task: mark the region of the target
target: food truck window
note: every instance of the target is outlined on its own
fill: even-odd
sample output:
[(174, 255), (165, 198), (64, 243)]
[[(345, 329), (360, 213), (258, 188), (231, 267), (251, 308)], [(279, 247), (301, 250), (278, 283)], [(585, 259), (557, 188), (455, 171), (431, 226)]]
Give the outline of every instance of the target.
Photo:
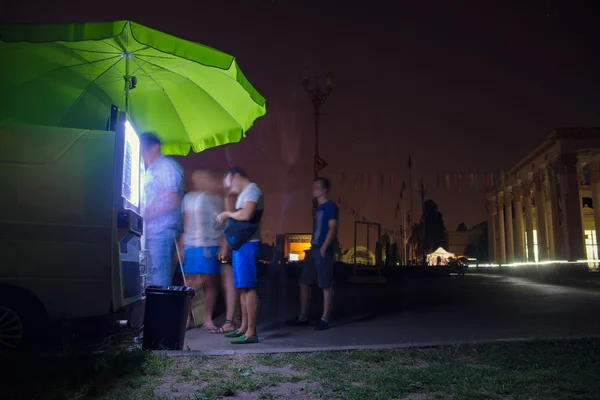
[(122, 194), (126, 201), (137, 208), (140, 204), (140, 141), (138, 136), (131, 124), (125, 120), (124, 160), (123, 163), (123, 171)]

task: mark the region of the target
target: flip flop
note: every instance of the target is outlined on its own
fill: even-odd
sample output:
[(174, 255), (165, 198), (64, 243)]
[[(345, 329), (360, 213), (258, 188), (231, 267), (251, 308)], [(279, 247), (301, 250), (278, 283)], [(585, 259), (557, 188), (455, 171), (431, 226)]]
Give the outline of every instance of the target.
[(248, 338), (244, 335), (245, 336), (242, 336), (232, 340), (231, 343), (232, 344), (254, 344), (259, 343), (259, 340), (257, 336), (255, 336)]
[(224, 334), (224, 337), (229, 338), (238, 338), (245, 335), (245, 332), (240, 332), (239, 330), (235, 330), (235, 331)]
[[(224, 324), (213, 331), (210, 332), (213, 334), (226, 334), (234, 332), (237, 330), (235, 326), (232, 321), (226, 320)], [(228, 325), (232, 328), (230, 330), (226, 330), (224, 326)]]

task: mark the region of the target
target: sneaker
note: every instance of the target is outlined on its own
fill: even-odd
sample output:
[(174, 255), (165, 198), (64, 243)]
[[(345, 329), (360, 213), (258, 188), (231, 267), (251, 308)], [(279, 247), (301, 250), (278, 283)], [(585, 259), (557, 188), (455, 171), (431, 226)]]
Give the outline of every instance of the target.
[(330, 329), (330, 328), (329, 324), (321, 319), (320, 319), (315, 327), (315, 330), (318, 331), (322, 331)]
[(290, 326), (308, 326), (309, 324), (308, 320), (302, 321), (297, 318), (295, 318), (285, 322), (285, 325)]

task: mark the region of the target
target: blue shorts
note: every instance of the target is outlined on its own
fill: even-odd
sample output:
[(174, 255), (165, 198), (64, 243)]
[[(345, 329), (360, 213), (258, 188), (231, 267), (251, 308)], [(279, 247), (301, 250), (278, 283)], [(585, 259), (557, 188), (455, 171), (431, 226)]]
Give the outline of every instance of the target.
[(258, 263), (261, 247), (261, 242), (257, 241), (248, 242), (241, 246), (241, 248), (233, 251), (232, 257), (232, 261), (234, 285), (235, 289), (253, 289), (257, 288), (257, 275)]
[(185, 274), (215, 274), (219, 273), (221, 264), (219, 258), (218, 259), (219, 246), (213, 246), (209, 247), (185, 247), (185, 255), (183, 263), (183, 270)]

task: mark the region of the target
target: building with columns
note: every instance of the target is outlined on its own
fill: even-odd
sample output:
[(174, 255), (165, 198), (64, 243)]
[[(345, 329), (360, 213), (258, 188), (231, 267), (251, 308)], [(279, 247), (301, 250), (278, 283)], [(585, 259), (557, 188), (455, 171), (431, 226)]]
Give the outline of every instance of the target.
[(553, 261), (587, 262), (591, 268), (598, 268), (598, 247), (597, 240), (600, 236), (600, 128), (565, 128), (552, 131), (541, 144), (507, 171), (501, 173), (498, 181), (486, 190), (486, 203), (488, 214), (488, 248), (490, 263), (506, 265), (517, 263)]

